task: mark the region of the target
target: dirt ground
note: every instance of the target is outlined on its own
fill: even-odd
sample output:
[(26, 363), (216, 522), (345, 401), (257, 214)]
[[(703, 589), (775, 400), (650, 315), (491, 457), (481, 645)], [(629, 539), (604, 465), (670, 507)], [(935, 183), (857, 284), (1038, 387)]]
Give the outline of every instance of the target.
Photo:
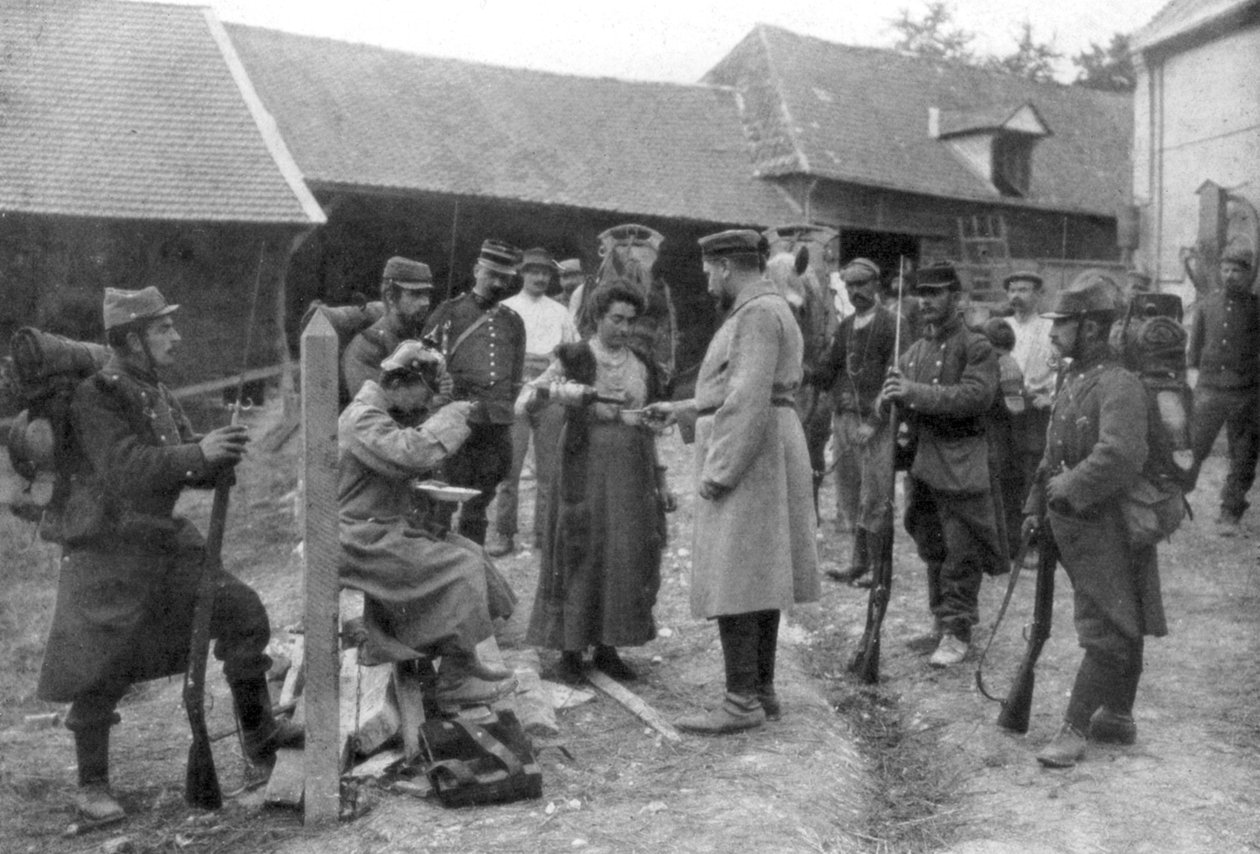
[[(65, 711), (33, 697), (55, 590), (56, 553), (5, 512), (0, 524), (0, 791), (0, 852), (89, 852), (126, 835), (134, 852), (553, 852), (722, 852), (738, 850), (788, 852), (1224, 852), (1260, 850), (1260, 710), (1259, 581), (1256, 546), (1260, 522), (1246, 517), (1243, 537), (1220, 538), (1211, 524), (1222, 466), (1210, 460), (1192, 504), (1197, 517), (1159, 550), (1171, 635), (1148, 643), (1147, 669), (1135, 708), (1140, 738), (1133, 748), (1096, 749), (1073, 771), (1043, 771), (1032, 756), (1057, 727), (1080, 653), (1072, 630), (1070, 584), (1059, 572), (1054, 630), (1039, 663), (1030, 732), (1017, 737), (995, 727), (997, 707), (975, 691), (973, 661), (946, 672), (933, 671), (908, 641), (929, 625), (921, 567), (903, 531), (898, 533), (893, 596), (885, 625), (881, 685), (858, 686), (844, 666), (863, 627), (866, 593), (825, 581), (822, 602), (797, 609), (781, 634), (779, 683), (787, 708), (782, 721), (742, 735), (668, 742), (602, 693), (590, 703), (559, 712), (560, 736), (536, 741), (545, 784), (541, 801), (454, 811), (404, 795), (368, 789), (366, 814), (331, 831), (307, 832), (296, 812), (261, 808), (254, 797), (234, 798), (218, 813), (202, 814), (182, 804), (183, 768), (188, 738), (177, 679), (148, 683), (124, 700), (122, 725), (114, 730), (113, 784), (130, 817), (121, 828), (65, 838), (74, 773), (73, 741), (63, 727), (27, 724), (27, 716)], [(656, 616), (662, 637), (624, 656), (643, 675), (632, 690), (669, 718), (719, 699), (722, 667), (715, 628), (689, 616), (687, 582), (691, 541), (690, 450), (670, 436), (662, 445), (682, 506), (673, 517)], [(289, 446), (276, 454), (252, 454), (233, 493), (225, 565), (258, 588), (269, 608), (277, 641), (299, 620), (301, 583), (293, 507), (297, 452)], [(1023, 648), (1021, 633), (1030, 611), (1034, 573), (1026, 570), (985, 669), (990, 692), (1004, 693)], [(521, 549), (502, 565), (521, 598), (520, 611), (499, 635), (505, 650), (520, 645), (537, 574), (537, 552)], [(835, 533), (833, 492), (824, 489), (820, 549), (825, 564), (845, 565), (849, 538)], [(216, 741), (216, 757), (225, 790), (240, 784), (240, 762), (233, 737)], [(231, 730), (230, 701), (212, 663), (211, 732)], [(984, 642), (1007, 582), (1005, 577), (985, 581), (979, 641)], [(185, 501), (185, 512), (204, 523), (209, 504), (204, 494)], [(256, 435), (275, 413), (255, 413)], [(556, 659), (542, 653), (544, 678)]]

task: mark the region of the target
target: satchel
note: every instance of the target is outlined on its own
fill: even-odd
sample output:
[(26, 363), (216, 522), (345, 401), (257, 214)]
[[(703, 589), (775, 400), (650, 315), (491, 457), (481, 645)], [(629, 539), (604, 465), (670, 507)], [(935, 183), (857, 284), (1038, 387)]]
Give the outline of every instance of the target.
[(453, 807), (508, 802), (542, 797), (542, 776), (534, 756), (532, 745), (513, 712), (503, 709), (490, 723), (478, 724), (457, 720), (428, 720), (420, 726), (421, 749), (427, 761), (425, 772), (435, 794), (444, 806)]
[(1177, 530), (1185, 515), (1186, 508), (1184, 496), (1180, 487), (1171, 481), (1163, 480), (1156, 482), (1142, 476), (1121, 496), (1120, 505), (1121, 515), (1130, 546), (1137, 548), (1151, 546), (1168, 537)]

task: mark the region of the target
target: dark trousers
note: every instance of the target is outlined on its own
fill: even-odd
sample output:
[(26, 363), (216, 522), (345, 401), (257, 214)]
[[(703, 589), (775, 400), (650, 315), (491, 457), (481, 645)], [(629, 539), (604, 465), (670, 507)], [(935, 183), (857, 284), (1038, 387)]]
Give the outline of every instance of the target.
[(990, 493), (960, 495), (940, 492), (909, 475), (906, 479), (907, 497), (905, 528), (915, 542), (920, 556), (927, 565), (929, 604), (932, 613), (944, 630), (966, 641), (970, 640), (970, 627), (979, 621), (978, 596), (984, 571), (1003, 565), (1004, 557), (1001, 553), (994, 496)]
[(1065, 719), (1081, 732), (1086, 732), (1093, 713), (1102, 706), (1121, 714), (1131, 714), (1143, 665), (1144, 642), (1142, 637), (1129, 637), (1108, 619), (1105, 611), (1090, 598), (1078, 592), (1074, 596), (1074, 620), (1080, 646), (1085, 650), (1072, 690)]
[(724, 615), (717, 618), (723, 653), (727, 693), (749, 697), (774, 694), (775, 661), (780, 613), (777, 609), (732, 615)]
[[(512, 424), (472, 424), (469, 437), (456, 453), (451, 456), (443, 466), (444, 476), (449, 484), (479, 490), (479, 495), (463, 503), (460, 512), (458, 533), (479, 544), (484, 544), (487, 527), (487, 510), (496, 493), (497, 486), (511, 471), (513, 455)], [(445, 526), (453, 512), (453, 505), (441, 504), (439, 512), (445, 516), (437, 520)]]
[(1229, 468), (1220, 496), (1222, 511), (1232, 516), (1241, 516), (1249, 506), (1245, 496), (1255, 480), (1257, 460), (1260, 455), (1260, 394), (1256, 388), (1228, 389), (1200, 386), (1195, 389), (1193, 402), (1192, 445), (1195, 477), (1202, 462), (1209, 454), (1222, 426), (1226, 428)]

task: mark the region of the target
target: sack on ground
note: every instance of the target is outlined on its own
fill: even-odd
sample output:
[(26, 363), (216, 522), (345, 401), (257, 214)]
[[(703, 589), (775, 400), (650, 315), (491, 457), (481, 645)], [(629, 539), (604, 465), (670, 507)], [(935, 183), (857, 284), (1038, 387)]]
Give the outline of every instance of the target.
[(541, 771), (535, 759), (531, 742), (512, 711), (498, 711), (494, 720), (481, 725), (458, 720), (428, 720), (420, 728), (422, 752), (427, 763), (425, 771), (434, 792), (443, 805), (450, 807), (509, 802), (542, 797)]
[(1177, 530), (1185, 515), (1185, 502), (1183, 492), (1179, 486), (1169, 481), (1154, 482), (1146, 477), (1142, 477), (1121, 496), (1120, 506), (1123, 522), (1131, 546), (1138, 548), (1150, 546), (1168, 537)]

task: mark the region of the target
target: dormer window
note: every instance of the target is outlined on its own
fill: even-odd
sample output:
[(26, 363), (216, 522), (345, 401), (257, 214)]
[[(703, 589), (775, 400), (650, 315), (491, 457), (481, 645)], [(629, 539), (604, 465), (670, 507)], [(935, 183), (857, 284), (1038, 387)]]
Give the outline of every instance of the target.
[(948, 146), (958, 158), (998, 193), (1004, 196), (1022, 197), (1028, 194), (1031, 184), (1033, 150), (1040, 139), (1052, 133), (1031, 103), (1026, 103), (1014, 108), (967, 110), (929, 110), (929, 133)]

